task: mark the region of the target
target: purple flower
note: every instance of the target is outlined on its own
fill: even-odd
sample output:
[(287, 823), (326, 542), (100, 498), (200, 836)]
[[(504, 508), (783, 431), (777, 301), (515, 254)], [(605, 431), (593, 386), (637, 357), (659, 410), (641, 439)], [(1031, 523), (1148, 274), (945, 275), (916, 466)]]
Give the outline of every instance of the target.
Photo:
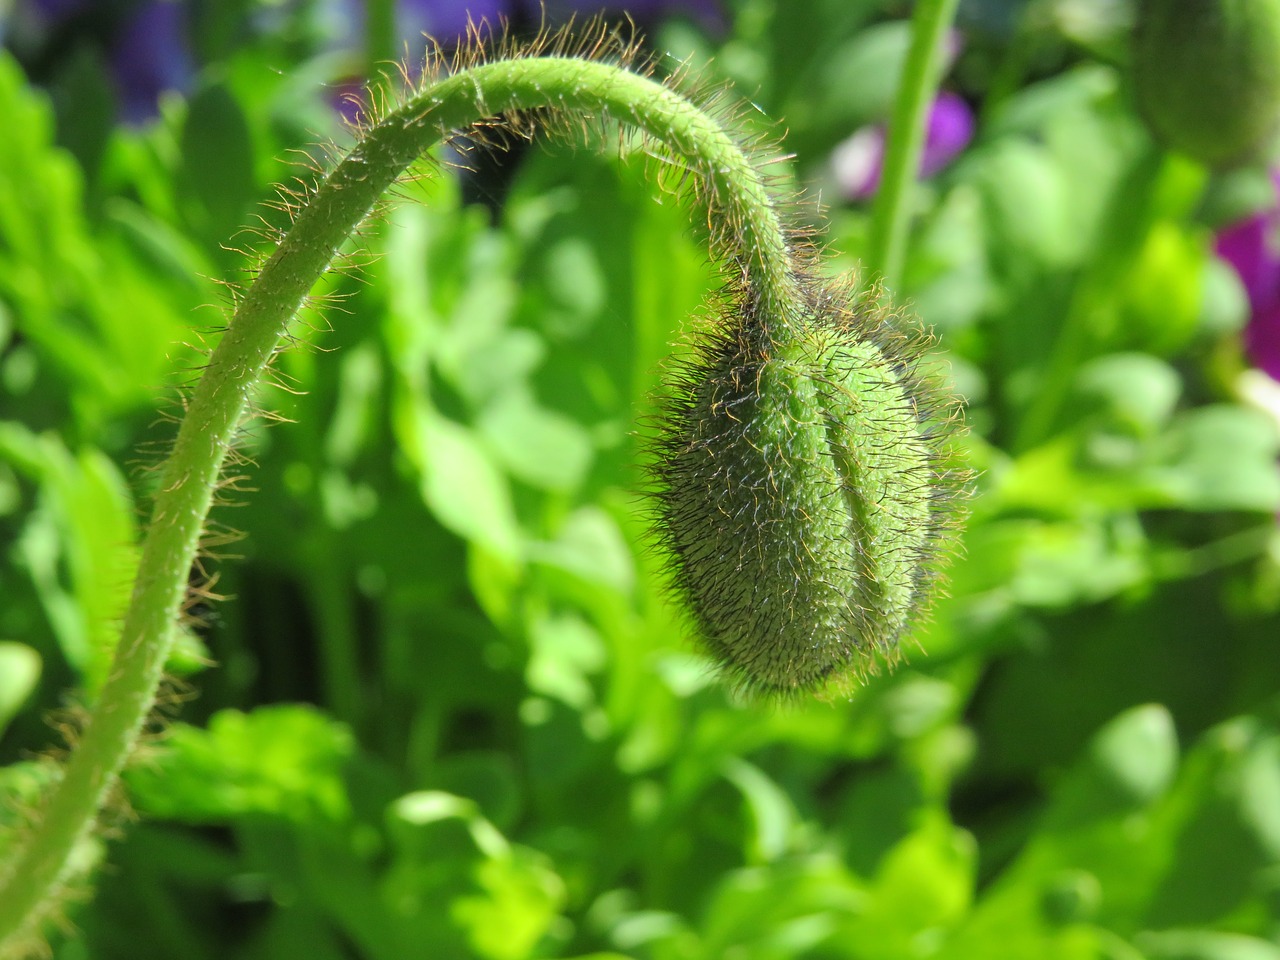
[[(837, 183), (843, 195), (850, 199), (865, 199), (875, 194), (881, 181), (888, 131), (883, 123), (861, 128), (834, 148), (832, 162)], [(974, 135), (975, 123), (973, 112), (963, 98), (956, 94), (942, 91), (929, 109), (920, 175), (926, 179), (940, 171), (966, 147)]]
[(187, 36), (187, 4), (179, 0), (150, 0), (135, 4), (108, 4), (93, 0), (23, 0), (14, 8), (14, 46), (22, 51), (24, 61), (45, 64), (45, 69), (68, 51), (84, 45), (101, 50), (109, 71), (108, 81), (116, 93), (120, 115), (126, 122), (140, 124), (156, 116), (159, 96), (169, 90), (189, 91), (197, 71)]
[(156, 115), (159, 96), (166, 91), (187, 91), (195, 75), (195, 66), (186, 38), (185, 7), (177, 2), (151, 0), (135, 9), (116, 34), (110, 55), (111, 69), (115, 79), (123, 117), (129, 122), (142, 123)]
[[(722, 32), (726, 26), (726, 19), (719, 0), (462, 0), (397, 0), (395, 16), (397, 46), (421, 50), (424, 34), (448, 49), (466, 36), (468, 23), (486, 26), (481, 32), (497, 32), (503, 20), (511, 22), (516, 32), (536, 30), (544, 21), (552, 28), (575, 18), (581, 20), (598, 14), (631, 16), (643, 29), (675, 13), (686, 13), (710, 33)], [(366, 26), (364, 0), (343, 0), (339, 5), (339, 49), (357, 49), (363, 46)], [(349, 121), (358, 121), (363, 115), (363, 84), (359, 76), (347, 76), (334, 83), (332, 100), (341, 114)], [(411, 69), (422, 67), (411, 63)]]
[[(414, 44), (424, 35), (432, 37), (446, 47), (466, 34), (468, 22), (487, 23), (490, 29), (496, 29), (503, 18), (521, 26), (535, 28), (545, 19), (550, 26), (560, 25), (575, 17), (580, 20), (597, 14), (628, 15), (641, 25), (650, 25), (672, 14), (685, 13), (710, 31), (721, 31), (727, 23), (719, 0), (462, 0), (399, 0), (396, 4), (396, 28), (398, 42)], [(364, 32), (365, 16), (365, 0), (342, 0), (342, 33), (349, 42), (359, 43)]]
[[(1245, 290), (1251, 308), (1249, 320), (1244, 332), (1244, 345), (1251, 361), (1274, 380), (1280, 381), (1280, 204), (1269, 208), (1218, 232), (1215, 244), (1216, 253), (1234, 268)], [(1280, 190), (1280, 170), (1273, 173), (1273, 181)]]
[(399, 40), (411, 43), (418, 41), (425, 35), (444, 41), (465, 36), (469, 20), (476, 24), (487, 23), (490, 29), (496, 29), (502, 16), (508, 13), (509, 4), (503, 0), (471, 0), (465, 3), (453, 3), (440, 0), (401, 0), (396, 5), (396, 27)]
[(59, 22), (83, 11), (87, 6), (87, 0), (30, 0), (28, 5), (34, 14), (46, 21), (53, 22)]
[(542, 5), (536, 0), (516, 0), (511, 6), (520, 8), (535, 24), (540, 18), (540, 5), (545, 7), (548, 24), (559, 24), (574, 16), (581, 18), (600, 13), (616, 15), (626, 14), (643, 26), (649, 26), (671, 15), (686, 14), (710, 34), (718, 35), (726, 29), (726, 17), (719, 0), (546, 0)]

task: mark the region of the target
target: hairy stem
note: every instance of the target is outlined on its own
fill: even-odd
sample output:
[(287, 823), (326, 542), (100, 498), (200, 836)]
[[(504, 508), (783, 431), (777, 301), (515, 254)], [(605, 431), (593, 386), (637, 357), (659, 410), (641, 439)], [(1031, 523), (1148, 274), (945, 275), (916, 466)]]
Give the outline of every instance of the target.
[(153, 705), (187, 591), (188, 577), (225, 460), (258, 382), (309, 291), (331, 263), (338, 249), (417, 156), (456, 130), (502, 113), (548, 107), (573, 116), (610, 116), (658, 140), (700, 176), (718, 255), (741, 270), (765, 311), (785, 324), (793, 297), (787, 236), (758, 172), (724, 129), (695, 104), (651, 79), (608, 64), (571, 57), (508, 59), (475, 66), (431, 83), (373, 128), (317, 189), (245, 295), (192, 394), (171, 455), (164, 468), (112, 671), (60, 781), (34, 826), (0, 878), (0, 955), (26, 935), (56, 903), (76, 846), (88, 834), (107, 793), (129, 755)]
[(892, 297), (899, 293), (911, 213), (911, 192), (919, 170), (925, 139), (928, 113), (940, 79), (945, 58), (944, 38), (953, 21), (959, 0), (918, 0), (912, 22), (912, 40), (888, 130), (889, 135), (881, 181), (872, 212), (871, 237), (866, 261), (870, 278), (879, 278)]

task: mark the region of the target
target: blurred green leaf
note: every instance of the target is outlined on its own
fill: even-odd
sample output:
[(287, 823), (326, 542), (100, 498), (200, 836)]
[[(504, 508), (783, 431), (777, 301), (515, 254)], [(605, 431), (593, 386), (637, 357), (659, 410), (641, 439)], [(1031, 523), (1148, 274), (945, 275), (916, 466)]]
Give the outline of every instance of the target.
[(1252, 717), (1241, 717), (1210, 730), (1196, 745), (1186, 761), (1173, 795), (1163, 812), (1162, 824), (1173, 840), (1169, 864), (1150, 905), (1147, 921), (1154, 928), (1218, 922), (1265, 894), (1264, 876), (1270, 866), (1280, 861), (1275, 804), (1280, 798), (1280, 732)]
[(1109, 722), (1096, 733), (1085, 755), (1055, 791), (1054, 801), (1046, 815), (1047, 828), (1052, 830), (1065, 829), (1094, 820), (1117, 817), (1150, 806), (1168, 790), (1178, 767), (1178, 744), (1172, 716), (1162, 705), (1150, 704), (1130, 709)]
[(0, 641), (0, 735), (35, 689), (40, 677), (42, 662), (38, 653), (27, 645), (10, 641)]
[(817, 101), (806, 103), (807, 111), (827, 125), (852, 131), (855, 127), (871, 122), (883, 122), (890, 114), (910, 42), (910, 24), (905, 19), (872, 25), (846, 41), (820, 64), (822, 77), (808, 92), (819, 95)]
[(226, 709), (212, 716), (207, 731), (179, 723), (172, 727), (159, 754), (131, 767), (125, 776), (138, 807), (149, 815), (194, 823), (220, 823), (257, 813), (300, 822), (315, 818), (340, 820), (350, 813), (341, 773), (354, 748), (349, 730), (316, 710), (305, 706), (278, 705), (258, 708), (249, 713)]
[(1076, 389), (1083, 399), (1101, 405), (1107, 417), (1142, 436), (1155, 435), (1169, 421), (1180, 395), (1182, 387), (1177, 371), (1168, 364), (1148, 354), (1138, 353), (1111, 353), (1090, 361), (1079, 368), (1076, 378)]
[(447, 528), (466, 539), (478, 541), (504, 557), (516, 557), (520, 554), (519, 537), (508, 485), (504, 476), (472, 432), (430, 409), (420, 409), (414, 417), (416, 421), (412, 434), (402, 433), (405, 451), (421, 472), (420, 488), (423, 501)]
[(961, 923), (969, 909), (973, 895), (976, 852), (972, 837), (952, 825), (941, 812), (931, 811), (923, 817), (921, 826), (885, 854), (872, 881), (864, 909), (847, 925), (846, 935), (872, 955), (909, 956), (921, 941), (937, 946), (946, 939), (952, 929)]
[(239, 103), (225, 85), (216, 82), (206, 84), (189, 99), (181, 136), (182, 164), (178, 180), (191, 203), (191, 215), (197, 227), (215, 249), (217, 244), (230, 242), (233, 233), (243, 224), (247, 210), (257, 193), (254, 177), (254, 153), (250, 130)]
[(563, 615), (540, 618), (530, 626), (530, 642), (533, 649), (526, 671), (527, 681), (531, 690), (546, 696), (554, 697), (579, 710), (587, 709), (595, 699), (590, 677), (599, 672), (605, 664), (605, 651), (598, 633), (580, 618)]
[(769, 862), (777, 859), (787, 852), (796, 826), (796, 811), (787, 794), (757, 767), (739, 759), (733, 759), (725, 765), (724, 776), (741, 791), (750, 811), (755, 830), (748, 839), (747, 852), (753, 862)]
[(1171, 930), (1144, 934), (1137, 941), (1138, 945), (1151, 960), (1280, 960), (1280, 947), (1267, 941), (1253, 937), (1205, 930)]
[(569, 416), (542, 408), (528, 390), (514, 388), (503, 393), (486, 406), (478, 421), (478, 428), (502, 465), (516, 478), (539, 488), (560, 491), (572, 491), (582, 483), (590, 466), (593, 453), (590, 439), (585, 429)]
[(1225, 405), (1211, 405), (1186, 412), (1177, 418), (1161, 446), (1163, 463), (1152, 471), (1154, 480), (1174, 504), (1193, 510), (1251, 510), (1271, 512), (1280, 507), (1280, 473), (1275, 466), (1280, 450), (1276, 427), (1263, 414), (1243, 408)]
[(518, 960), (535, 955), (535, 949), (557, 916), (564, 895), (562, 882), (537, 852), (515, 847), (507, 857), (487, 859), (477, 867), (475, 877), (483, 895), (458, 897), (450, 906), (452, 917), (467, 931), (469, 943), (479, 956), (499, 960)]
[(7, 461), (40, 485), (40, 507), (28, 522), (17, 547), (67, 661), (82, 673), (86, 689), (92, 696), (105, 680), (119, 634), (118, 620), (123, 613), (137, 559), (136, 511), (126, 484), (113, 462), (96, 448), (85, 448), (78, 456), (65, 448), (55, 435), (34, 436), (15, 423), (0, 423), (0, 460)]
[[(200, 302), (189, 290), (177, 291), (131, 257), (115, 233), (91, 228), (84, 206), (83, 175), (70, 155), (54, 146), (49, 105), (23, 85), (21, 73), (7, 53), (0, 55), (0, 109), (15, 124), (4, 150), (0, 152), (0, 294), (37, 364), (34, 381), (22, 392), (33, 391), (40, 420), (67, 406), (90, 434), (111, 414), (142, 407), (151, 412), (157, 389), (176, 357), (173, 344), (184, 340), (186, 313)], [(208, 286), (200, 285), (199, 296), (210, 297)]]

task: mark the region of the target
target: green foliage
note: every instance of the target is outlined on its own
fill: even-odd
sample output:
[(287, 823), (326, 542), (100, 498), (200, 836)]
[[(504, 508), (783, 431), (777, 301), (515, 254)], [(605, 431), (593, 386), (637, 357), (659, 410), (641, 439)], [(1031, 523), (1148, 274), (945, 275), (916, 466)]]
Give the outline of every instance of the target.
[[(170, 669), (199, 691), (125, 775), (134, 812), (92, 899), (72, 913), (81, 935), (54, 942), (55, 957), (440, 957), (671, 960), (809, 958), (1268, 958), (1280, 955), (1280, 539), (1276, 426), (1235, 391), (1244, 300), (1212, 256), (1208, 210), (1221, 181), (1150, 143), (1125, 95), (1123, 73), (1046, 28), (1032, 74), (1019, 52), (976, 31), (959, 69), (983, 105), (979, 139), (953, 168), (921, 188), (902, 294), (940, 334), (940, 351), (969, 401), (971, 457), (982, 473), (949, 591), (902, 666), (835, 701), (768, 710), (741, 704), (716, 685), (660, 575), (638, 491), (659, 366), (714, 279), (681, 205), (655, 192), (637, 159), (540, 147), (524, 157), (497, 212), (466, 203), (452, 173), (422, 179), (363, 240), (362, 270), (324, 281), (335, 302), (298, 318), (319, 349), (290, 349), (258, 402), (284, 421), (244, 433), (250, 488), (214, 518), (246, 535), (216, 567), (226, 601), (204, 604)], [(154, 414), (219, 320), (217, 278), (233, 279), (241, 261), (221, 248), (275, 182), (305, 174), (293, 149), (336, 132), (333, 123), (304, 45), (213, 30), (202, 83), (147, 129), (71, 127), (8, 58), (0, 62), (0, 115), (13, 118), (0, 149), (0, 621), (1, 824), (13, 831), (54, 773), (31, 757), (53, 739), (45, 718), (73, 687), (89, 702), (106, 671), (152, 477), (139, 467), (172, 432)], [(715, 66), (791, 125), (799, 176), (818, 176), (827, 150), (891, 96), (855, 78), (886, 75), (907, 46), (877, 3), (814, 2), (825, 29), (802, 31), (781, 3), (742, 2)], [(865, 209), (836, 204), (831, 242), (854, 258), (868, 235)]]

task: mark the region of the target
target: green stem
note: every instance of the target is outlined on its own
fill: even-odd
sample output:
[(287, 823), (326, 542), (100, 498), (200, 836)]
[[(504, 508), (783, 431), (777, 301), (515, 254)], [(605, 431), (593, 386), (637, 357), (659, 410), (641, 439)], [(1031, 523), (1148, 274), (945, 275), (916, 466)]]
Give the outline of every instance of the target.
[[(396, 50), (395, 0), (365, 0), (364, 6), (365, 26), (365, 64), (366, 76), (370, 78), (385, 78), (401, 53)], [(420, 44), (419, 49), (409, 51), (413, 57), (421, 56)]]
[(879, 278), (892, 297), (900, 288), (912, 207), (912, 188), (917, 177), (924, 146), (928, 112), (938, 87), (945, 58), (944, 38), (953, 21), (959, 0), (918, 0), (912, 22), (912, 40), (888, 130), (889, 136), (880, 184), (872, 212), (871, 234), (866, 262), (869, 278)]
[(477, 66), (433, 82), (378, 124), (323, 181), (246, 293), (192, 395), (160, 483), (134, 589), (111, 674), (57, 786), (0, 880), (0, 955), (17, 945), (56, 904), (77, 844), (87, 836), (152, 707), (187, 591), (187, 580), (226, 457), (264, 371), (311, 288), (330, 265), (340, 247), (416, 157), (454, 131), (500, 113), (545, 108), (576, 117), (608, 115), (662, 142), (700, 176), (717, 255), (741, 272), (767, 313), (786, 319), (792, 291), (788, 238), (759, 174), (725, 130), (693, 103), (658, 83), (616, 66), (571, 57), (503, 60)]

